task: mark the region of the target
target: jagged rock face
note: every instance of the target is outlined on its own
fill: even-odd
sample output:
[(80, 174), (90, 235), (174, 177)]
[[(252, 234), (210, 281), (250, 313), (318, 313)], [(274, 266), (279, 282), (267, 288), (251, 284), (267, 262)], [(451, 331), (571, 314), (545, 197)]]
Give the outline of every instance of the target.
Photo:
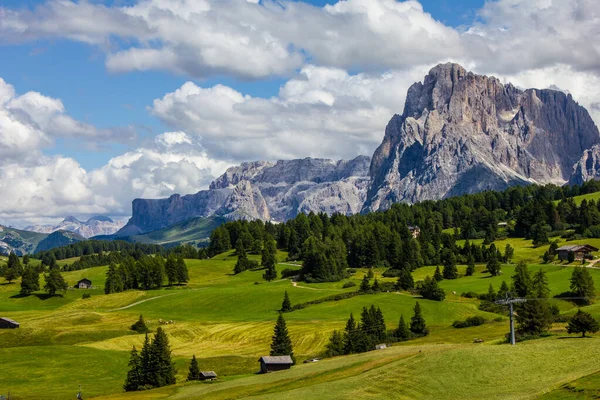
[(338, 161), (308, 158), (288, 161), (243, 163), (239, 166), (229, 168), (224, 174), (212, 182), (209, 189), (193, 195), (182, 196), (174, 195), (167, 199), (153, 200), (136, 199), (133, 203), (133, 215), (127, 225), (116, 234), (119, 236), (125, 236), (157, 230), (187, 219), (197, 217), (220, 216), (230, 219), (254, 219), (282, 221), (292, 218), (301, 212), (319, 212), (352, 214), (360, 212), (365, 201), (370, 180), (369, 175), (370, 157), (360, 156), (350, 161)]
[(600, 180), (600, 146), (597, 145), (585, 151), (579, 161), (574, 165), (572, 174), (568, 183), (571, 185), (580, 185), (590, 180)]
[(433, 68), (421, 83), (416, 83), (409, 89), (403, 114), (394, 116), (387, 126), (383, 142), (375, 152), (370, 167), (372, 183), (364, 210), (369, 211), (388, 208), (394, 202), (414, 202), (488, 190), (501, 190), (512, 185), (531, 183), (565, 183), (571, 174), (573, 165), (584, 150), (600, 142), (599, 132), (586, 110), (575, 102), (571, 96), (558, 91), (529, 89), (522, 91), (509, 84), (504, 85), (496, 78), (476, 75), (455, 64), (444, 64)]
[(76, 233), (86, 238), (101, 235), (109, 235), (113, 234), (123, 227), (124, 223), (120, 221), (113, 221), (110, 217), (100, 216), (93, 217), (84, 222), (80, 221), (71, 215), (55, 226), (51, 225), (45, 225), (29, 226), (25, 228), (25, 230), (42, 233), (52, 233), (58, 231), (68, 231)]

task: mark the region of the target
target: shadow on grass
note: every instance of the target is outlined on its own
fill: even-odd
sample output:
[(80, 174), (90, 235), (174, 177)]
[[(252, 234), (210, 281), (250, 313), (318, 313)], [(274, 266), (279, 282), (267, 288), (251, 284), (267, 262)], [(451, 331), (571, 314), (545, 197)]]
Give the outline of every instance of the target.
[(32, 296), (36, 297), (42, 301), (47, 300), (53, 297), (62, 297), (64, 296), (60, 294), (56, 294), (53, 296), (49, 294), (45, 293), (36, 293), (27, 295), (27, 294), (18, 293), (10, 297), (12, 299), (17, 299), (24, 298)]
[(580, 336), (562, 336), (558, 338), (559, 340), (568, 339), (590, 339), (594, 338), (591, 336), (587, 336), (583, 337), (579, 335)]

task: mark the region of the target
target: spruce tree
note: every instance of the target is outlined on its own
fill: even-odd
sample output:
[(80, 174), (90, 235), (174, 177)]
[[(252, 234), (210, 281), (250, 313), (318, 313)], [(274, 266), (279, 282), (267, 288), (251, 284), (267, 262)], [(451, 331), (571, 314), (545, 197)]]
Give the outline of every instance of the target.
[(176, 282), (177, 278), (177, 262), (174, 255), (170, 253), (167, 257), (165, 264), (165, 272), (167, 277), (168, 285), (171, 286)]
[(360, 286), (359, 291), (365, 293), (370, 291), (371, 289), (371, 287), (369, 283), (369, 279), (367, 275), (364, 275), (363, 279)]
[(177, 266), (177, 281), (180, 286), (183, 283), (187, 283), (189, 280), (189, 274), (187, 266), (185, 261), (182, 257), (178, 257), (176, 264)]
[(276, 242), (271, 235), (267, 235), (264, 241), (261, 252), (261, 265), (265, 268), (269, 269), (270, 268), (274, 269), (277, 262), (277, 253)]
[(444, 258), (443, 279), (456, 279), (459, 277), (458, 272), (456, 265), (456, 260), (454, 254), (451, 250), (447, 250)]
[(398, 289), (403, 290), (408, 290), (413, 289), (415, 285), (414, 280), (410, 271), (408, 268), (404, 268), (400, 270), (400, 275), (399, 277), (396, 285)]
[(245, 248), (241, 239), (238, 239), (236, 247), (237, 249), (237, 253), (238, 257), (236, 265), (234, 267), (234, 274), (238, 274), (248, 269), (249, 262)]
[(196, 359), (195, 355), (193, 355), (190, 365), (187, 378), (187, 381), (192, 381), (199, 380), (200, 378), (200, 371), (198, 363)]
[(440, 270), (439, 266), (437, 266), (433, 276), (433, 279), (438, 282), (442, 281), (444, 278)]
[(344, 334), (344, 354), (351, 354), (355, 352), (356, 344), (356, 339), (357, 325), (352, 313), (351, 313), (349, 319), (346, 324)]
[(425, 320), (424, 320), (419, 302), (416, 302), (414, 309), (414, 314), (411, 320), (410, 326), (410, 330), (414, 335), (421, 336), (426, 336), (429, 332), (426, 326)]
[(130, 329), (139, 333), (146, 333), (146, 335), (149, 331), (149, 328), (148, 328), (142, 315), (140, 315), (138, 321), (135, 322), (130, 328)]
[(160, 387), (176, 383), (175, 374), (176, 373), (174, 365), (171, 359), (171, 351), (167, 335), (161, 327), (158, 327), (150, 346), (150, 367), (150, 381), (153, 386)]
[(475, 264), (473, 256), (470, 253), (467, 260), (467, 263), (466, 276), (471, 276), (474, 274), (475, 270)]
[(270, 356), (274, 356), (293, 355), (293, 352), (291, 340), (289, 336), (285, 320), (282, 313), (280, 313), (277, 320), (276, 324), (274, 328), (274, 333), (272, 337), (272, 342), (271, 347)]
[(51, 268), (48, 274), (44, 276), (45, 280), (44, 290), (46, 290), (50, 296), (55, 296), (58, 291), (66, 292), (68, 286), (58, 268), (59, 267), (54, 267), (56, 268)]
[(274, 264), (270, 264), (263, 275), (263, 279), (270, 282), (271, 281), (275, 280), (277, 277), (277, 272)]
[(285, 291), (284, 298), (282, 303), (281, 310), (283, 312), (287, 312), (291, 311), (292, 307), (290, 299), (287, 291)]
[(382, 289), (381, 288), (377, 279), (375, 279), (373, 284), (372, 287), (372, 291), (374, 292), (378, 292)]
[(572, 294), (577, 297), (583, 297), (586, 299), (582, 303), (589, 304), (591, 298), (595, 297), (595, 287), (593, 279), (587, 268), (581, 267), (574, 267), (570, 280), (570, 289)]
[(143, 375), (144, 375), (142, 366), (141, 359), (134, 345), (130, 354), (129, 369), (125, 382), (123, 387), (125, 391), (135, 391), (140, 389), (145, 384)]
[(404, 319), (403, 315), (401, 315), (398, 327), (395, 332), (395, 335), (398, 340), (403, 341), (410, 339), (411, 333)]
[(373, 278), (374, 278), (374, 274), (372, 268), (369, 268), (367, 273), (367, 277), (369, 280)]
[(116, 267), (114, 263), (111, 263), (106, 274), (106, 278), (104, 290), (105, 294), (109, 294), (122, 292), (124, 288), (123, 281), (121, 276), (118, 272)]
[(569, 334), (576, 333), (581, 333), (583, 338), (587, 332), (595, 333), (599, 331), (600, 327), (598, 322), (590, 313), (584, 312), (579, 309), (577, 313), (570, 319), (567, 327), (567, 331)]
[(140, 384), (141, 386), (152, 385), (151, 381), (152, 377), (151, 375), (154, 371), (152, 363), (151, 343), (148, 334), (146, 332), (143, 345), (139, 356), (140, 360), (141, 379)]
[(530, 293), (532, 286), (532, 281), (530, 276), (529, 271), (525, 262), (521, 261), (516, 265), (515, 273), (512, 277), (513, 283), (513, 290), (518, 297), (526, 297)]
[(488, 288), (488, 292), (486, 296), (486, 299), (491, 302), (494, 302), (496, 299), (496, 293), (494, 289), (492, 284), (490, 283)]
[(488, 261), (486, 265), (486, 267), (488, 271), (492, 276), (496, 276), (500, 274), (501, 269), (501, 265), (497, 255), (497, 251), (491, 251), (491, 253)]
[(506, 282), (506, 281), (503, 280), (499, 289), (497, 296), (500, 300), (500, 298), (505, 298), (507, 293), (511, 292), (510, 291), (510, 290)]
[(326, 350), (325, 355), (328, 357), (333, 357), (345, 354), (344, 353), (344, 342), (342, 334), (340, 331), (334, 330), (331, 336), (327, 345), (326, 346)]
[(22, 272), (22, 266), (19, 257), (14, 253), (10, 253), (9, 256), (8, 260), (7, 267), (15, 272), (17, 276), (21, 276)]
[(27, 267), (24, 271), (22, 276), (20, 293), (23, 295), (29, 295), (34, 292), (40, 290), (39, 273), (32, 267)]

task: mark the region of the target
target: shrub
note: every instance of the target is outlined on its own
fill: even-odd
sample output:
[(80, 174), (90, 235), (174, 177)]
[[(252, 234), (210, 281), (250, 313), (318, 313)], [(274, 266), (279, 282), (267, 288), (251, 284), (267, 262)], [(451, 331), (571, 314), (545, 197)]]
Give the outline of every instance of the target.
[(299, 275), (301, 271), (300, 269), (293, 269), (287, 268), (281, 271), (281, 276), (283, 279)]
[(480, 316), (471, 316), (473, 317), (469, 317), (464, 321), (456, 321), (451, 325), (455, 328), (463, 328), (482, 325), (486, 323), (486, 319), (484, 317)]
[(350, 268), (349, 270), (348, 268), (348, 273), (351, 274), (355, 274), (357, 272), (355, 268)]
[(87, 299), (91, 298), (91, 294), (89, 293), (85, 293), (82, 295), (82, 299)]
[(468, 292), (463, 292), (461, 295), (461, 297), (468, 298), (478, 298), (478, 294), (475, 292), (472, 291)]
[(343, 288), (347, 288), (354, 287), (356, 286), (356, 283), (352, 281), (351, 281), (344, 283), (345, 284), (341, 287)]
[(388, 278), (396, 277), (396, 278), (400, 276), (400, 274), (401, 270), (395, 269), (390, 269), (392, 268), (388, 269), (382, 274), (384, 278), (385, 277), (390, 277)]
[(144, 320), (142, 315), (141, 314), (138, 320), (138, 321), (133, 324), (130, 328), (130, 329), (139, 333), (146, 333), (150, 332)]

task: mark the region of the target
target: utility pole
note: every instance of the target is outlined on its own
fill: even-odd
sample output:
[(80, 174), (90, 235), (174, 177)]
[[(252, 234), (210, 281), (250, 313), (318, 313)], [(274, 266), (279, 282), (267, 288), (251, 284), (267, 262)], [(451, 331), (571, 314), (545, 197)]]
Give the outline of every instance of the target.
[(513, 297), (510, 293), (506, 293), (506, 298), (495, 302), (496, 304), (507, 305), (509, 306), (510, 330), (510, 342), (512, 346), (516, 344), (515, 338), (514, 317), (514, 313), (513, 304), (518, 303), (523, 303), (527, 301), (527, 299), (521, 298), (517, 298)]

